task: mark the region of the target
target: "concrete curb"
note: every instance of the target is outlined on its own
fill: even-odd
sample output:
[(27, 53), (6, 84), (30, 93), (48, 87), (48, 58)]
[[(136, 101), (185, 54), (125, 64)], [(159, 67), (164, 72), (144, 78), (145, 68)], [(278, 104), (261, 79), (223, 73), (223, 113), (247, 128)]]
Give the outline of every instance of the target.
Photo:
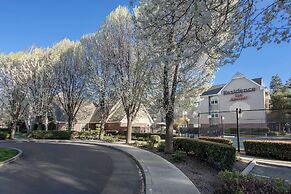
[(243, 175), (248, 175), (252, 170), (255, 166), (256, 165), (256, 161), (254, 158), (242, 172)]
[(18, 149), (19, 148), (6, 147), (4, 148), (12, 149), (18, 151), (18, 154), (15, 156), (9, 159), (2, 162), (0, 162), (0, 167), (2, 167), (2, 166), (10, 163), (18, 159), (23, 154), (22, 150)]

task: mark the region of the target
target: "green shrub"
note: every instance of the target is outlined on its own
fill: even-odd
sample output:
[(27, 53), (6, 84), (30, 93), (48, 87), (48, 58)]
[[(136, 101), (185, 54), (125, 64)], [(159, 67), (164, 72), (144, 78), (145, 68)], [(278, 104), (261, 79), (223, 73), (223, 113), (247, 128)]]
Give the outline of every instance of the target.
[(280, 194), (289, 193), (290, 191), (290, 185), (284, 183), (284, 181), (276, 179), (258, 179), (251, 175), (243, 176), (240, 172), (220, 171), (219, 176), (222, 180), (224, 182), (223, 186), (215, 191), (216, 194), (235, 193), (233, 194), (248, 193), (259, 193), (266, 194), (264, 193)]
[(146, 146), (147, 142), (143, 141), (138, 141), (137, 139), (134, 143), (134, 145), (139, 146)]
[(209, 141), (219, 143), (230, 145), (234, 144), (233, 143), (231, 140), (217, 137), (200, 137), (198, 138), (202, 140)]
[(172, 159), (176, 162), (185, 162), (187, 157), (187, 154), (185, 152), (177, 150), (173, 155), (172, 153)]
[(164, 152), (165, 148), (165, 142), (160, 142), (157, 147), (157, 151), (160, 152)]
[(0, 140), (4, 140), (12, 138), (11, 137), (11, 136), (10, 132), (4, 131), (0, 131)]
[(243, 142), (244, 144), (245, 151), (247, 155), (258, 156), (267, 158), (271, 158), (291, 161), (291, 142), (283, 141), (278, 141), (252, 140), (247, 140)]
[(29, 138), (42, 139), (71, 139), (71, 133), (73, 132), (69, 131), (49, 131), (35, 130), (37, 131), (32, 131), (28, 136)]
[[(151, 136), (156, 135), (160, 136), (161, 139), (165, 139), (166, 134), (165, 136), (165, 134), (155, 133), (132, 133), (132, 138), (135, 140), (139, 140), (139, 138), (143, 138), (143, 140), (149, 140)], [(177, 135), (172, 135), (175, 137), (177, 137)]]
[(279, 136), (280, 135), (278, 131), (271, 131), (266, 135), (271, 136)]
[(160, 143), (161, 139), (162, 138), (158, 135), (152, 135), (150, 136), (150, 140), (153, 144), (157, 144)]
[(105, 135), (102, 140), (106, 142), (112, 143), (118, 140), (115, 136), (108, 134), (109, 135)]
[(55, 123), (51, 122), (49, 123), (48, 124), (48, 130), (57, 130), (57, 125)]
[(80, 131), (76, 137), (76, 138), (81, 139), (91, 140), (94, 139), (98, 139), (100, 131), (101, 130), (89, 130), (85, 131)]
[(235, 161), (236, 153), (236, 152), (235, 148), (229, 145), (202, 140), (193, 139), (185, 138), (174, 138), (174, 143), (173, 141), (174, 149), (174, 150), (178, 150), (186, 152), (187, 155), (191, 154), (200, 159), (206, 161), (216, 167), (220, 169), (231, 169)]
[(285, 136), (287, 134), (286, 131), (279, 131), (279, 135), (281, 136)]

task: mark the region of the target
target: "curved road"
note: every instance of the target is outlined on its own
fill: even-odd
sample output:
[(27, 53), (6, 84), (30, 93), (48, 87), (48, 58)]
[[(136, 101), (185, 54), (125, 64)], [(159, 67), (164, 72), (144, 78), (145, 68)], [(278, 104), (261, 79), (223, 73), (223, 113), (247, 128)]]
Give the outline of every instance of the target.
[(7, 194), (92, 194), (90, 193), (99, 194), (136, 194), (141, 193), (141, 177), (138, 169), (134, 161), (121, 152), (100, 146), (91, 146), (60, 144), (38, 143), (29, 143), (25, 142), (21, 143), (4, 142), (0, 142), (0, 147), (14, 147), (23, 150), (23, 156), (15, 162), (0, 167), (0, 193)]

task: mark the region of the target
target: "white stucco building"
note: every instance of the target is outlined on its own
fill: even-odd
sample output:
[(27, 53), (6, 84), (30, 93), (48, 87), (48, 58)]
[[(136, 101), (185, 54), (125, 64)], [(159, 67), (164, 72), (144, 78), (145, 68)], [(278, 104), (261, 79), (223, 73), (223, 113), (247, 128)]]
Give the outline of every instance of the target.
[(240, 128), (267, 128), (267, 122), (266, 113), (263, 109), (269, 108), (269, 101), (270, 99), (268, 90), (264, 86), (261, 78), (249, 79), (240, 73), (236, 73), (233, 77), (229, 82), (225, 84), (215, 85), (201, 95), (201, 100), (197, 108), (195, 109), (189, 124), (194, 127), (198, 127), (205, 128), (212, 126), (221, 126), (224, 128), (236, 128), (236, 115), (235, 111), (237, 107), (242, 110), (242, 114), (239, 115)]

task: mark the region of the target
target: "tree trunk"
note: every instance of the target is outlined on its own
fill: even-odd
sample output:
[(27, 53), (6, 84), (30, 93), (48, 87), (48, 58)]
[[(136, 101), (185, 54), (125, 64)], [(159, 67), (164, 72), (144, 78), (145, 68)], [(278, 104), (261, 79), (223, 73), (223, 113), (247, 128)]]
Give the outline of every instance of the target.
[(127, 118), (127, 130), (126, 143), (129, 144), (131, 143), (132, 137), (132, 120), (129, 116), (129, 118)]
[(11, 131), (11, 139), (14, 139), (15, 137), (16, 130), (17, 124), (17, 122), (13, 122), (13, 125)]
[(100, 126), (99, 139), (102, 140), (104, 136), (105, 130), (105, 123), (106, 122), (102, 121)]
[(168, 154), (174, 153), (173, 152), (173, 126), (174, 122), (173, 113), (172, 111), (168, 111), (166, 114), (166, 131), (165, 144), (165, 148), (164, 152)]
[(71, 118), (69, 115), (68, 120), (68, 125), (67, 130), (70, 131), (72, 130), (73, 122), (72, 116)]

